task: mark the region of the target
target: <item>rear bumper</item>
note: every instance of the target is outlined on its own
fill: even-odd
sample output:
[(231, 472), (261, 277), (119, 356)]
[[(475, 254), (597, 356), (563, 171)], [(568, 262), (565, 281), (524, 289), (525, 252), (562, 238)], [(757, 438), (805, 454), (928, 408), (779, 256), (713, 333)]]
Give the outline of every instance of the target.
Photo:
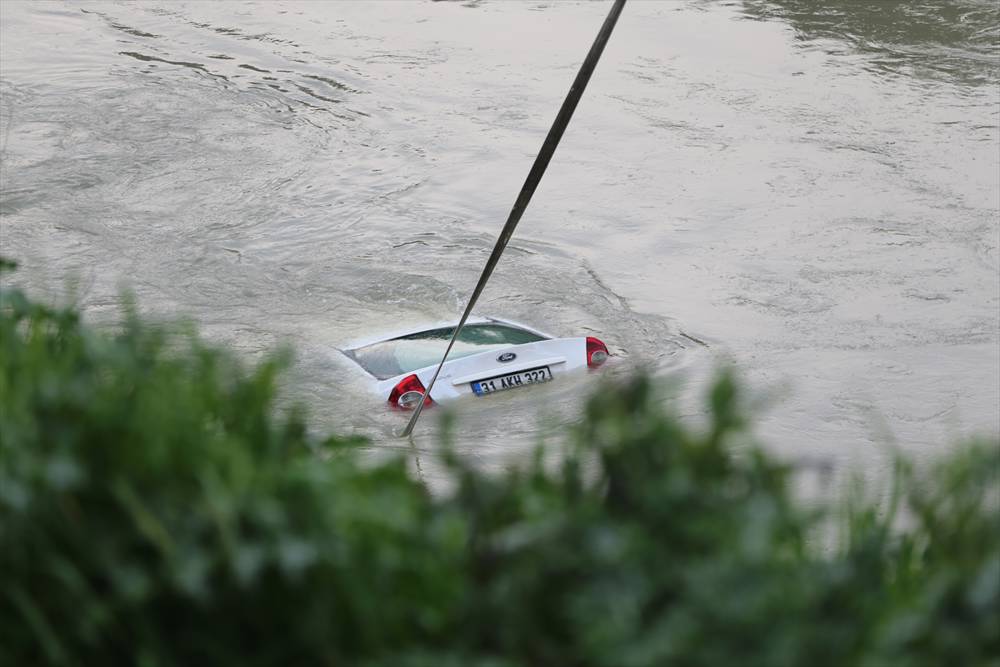
[[(586, 339), (581, 337), (545, 340), (482, 353), (446, 362), (431, 392), (431, 398), (436, 402), (445, 402), (467, 396), (473, 396), (472, 382), (541, 367), (549, 367), (554, 380), (566, 373), (586, 369)], [(379, 382), (378, 389), (383, 400), (387, 400), (394, 387), (405, 378), (415, 373), (425, 387), (430, 385), (436, 366), (429, 366), (418, 370)], [(505, 363), (497, 358), (513, 352), (514, 359)]]

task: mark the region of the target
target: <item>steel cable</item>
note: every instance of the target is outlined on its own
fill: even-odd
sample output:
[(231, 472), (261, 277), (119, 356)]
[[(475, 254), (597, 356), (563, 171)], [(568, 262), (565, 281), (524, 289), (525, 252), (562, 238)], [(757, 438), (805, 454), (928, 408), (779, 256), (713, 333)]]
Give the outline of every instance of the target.
[(509, 241), (523, 213), (531, 199), (552, 157), (607, 43), (626, 1), (616, 0), (613, 5), (583, 63), (551, 127), (516, 200), (476, 286), (448, 344), (443, 357), (401, 436), (408, 436), (412, 431), (433, 388), (438, 376), (469, 316)]

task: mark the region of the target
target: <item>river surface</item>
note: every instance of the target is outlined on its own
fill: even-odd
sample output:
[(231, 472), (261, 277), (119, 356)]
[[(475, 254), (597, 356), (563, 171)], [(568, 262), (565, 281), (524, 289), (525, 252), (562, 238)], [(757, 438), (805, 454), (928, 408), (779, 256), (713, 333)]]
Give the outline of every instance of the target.
[[(606, 375), (644, 366), (673, 385), (673, 408), (697, 421), (700, 396), (715, 367), (733, 363), (762, 408), (755, 431), (777, 452), (791, 459), (828, 462), (835, 470), (883, 471), (891, 444), (926, 460), (966, 435), (1000, 432), (1000, 128), (1000, 10), (993, 0), (845, 2), (677, 2), (630, 2), (551, 165), (478, 307), (478, 313), (513, 318), (557, 335), (599, 335), (616, 354)], [(406, 420), (364, 393), (365, 379), (336, 349), (354, 339), (456, 317), (461, 311), (546, 131), (609, 5), (602, 2), (243, 2), (29, 3), (0, 1), (0, 252), (20, 262), (18, 281), (53, 299), (71, 286), (89, 318), (113, 322), (125, 287), (135, 292), (143, 311), (157, 318), (192, 318), (206, 336), (253, 358), (286, 344), (297, 350), (286, 393), (308, 405), (318, 428), (368, 436), (373, 452), (408, 451), (416, 470), (433, 481), (438, 417), (427, 413), (412, 442), (393, 437)], [(594, 376), (459, 405), (455, 433), (460, 449), (487, 468), (505, 466), (549, 432), (574, 421)]]

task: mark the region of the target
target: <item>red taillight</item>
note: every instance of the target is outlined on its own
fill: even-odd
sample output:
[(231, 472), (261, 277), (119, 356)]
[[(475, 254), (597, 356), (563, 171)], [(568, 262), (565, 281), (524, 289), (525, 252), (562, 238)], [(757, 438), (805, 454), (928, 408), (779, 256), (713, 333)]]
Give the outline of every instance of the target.
[(594, 337), (587, 337), (586, 341), (587, 353), (587, 362), (589, 367), (596, 367), (604, 363), (610, 355), (607, 346), (600, 340)]
[[(388, 402), (392, 405), (404, 409), (415, 409), (425, 391), (424, 387), (417, 376), (418, 375), (412, 374), (400, 381), (393, 389), (389, 397)], [(425, 402), (425, 406), (433, 404), (432, 398), (428, 397)]]

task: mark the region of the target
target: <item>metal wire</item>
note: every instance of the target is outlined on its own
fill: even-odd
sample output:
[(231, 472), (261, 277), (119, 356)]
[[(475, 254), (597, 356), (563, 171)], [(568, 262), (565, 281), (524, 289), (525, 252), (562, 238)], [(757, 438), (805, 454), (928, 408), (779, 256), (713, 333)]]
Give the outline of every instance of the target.
[(624, 6), (626, 0), (616, 0), (613, 5), (583, 63), (555, 119), (526, 179), (460, 320), (450, 340), (443, 356), (427, 388), (403, 432), (401, 438), (410, 435), (421, 413), (425, 403), (453, 346), (509, 241), (520, 219), (539, 183), (574, 112)]

